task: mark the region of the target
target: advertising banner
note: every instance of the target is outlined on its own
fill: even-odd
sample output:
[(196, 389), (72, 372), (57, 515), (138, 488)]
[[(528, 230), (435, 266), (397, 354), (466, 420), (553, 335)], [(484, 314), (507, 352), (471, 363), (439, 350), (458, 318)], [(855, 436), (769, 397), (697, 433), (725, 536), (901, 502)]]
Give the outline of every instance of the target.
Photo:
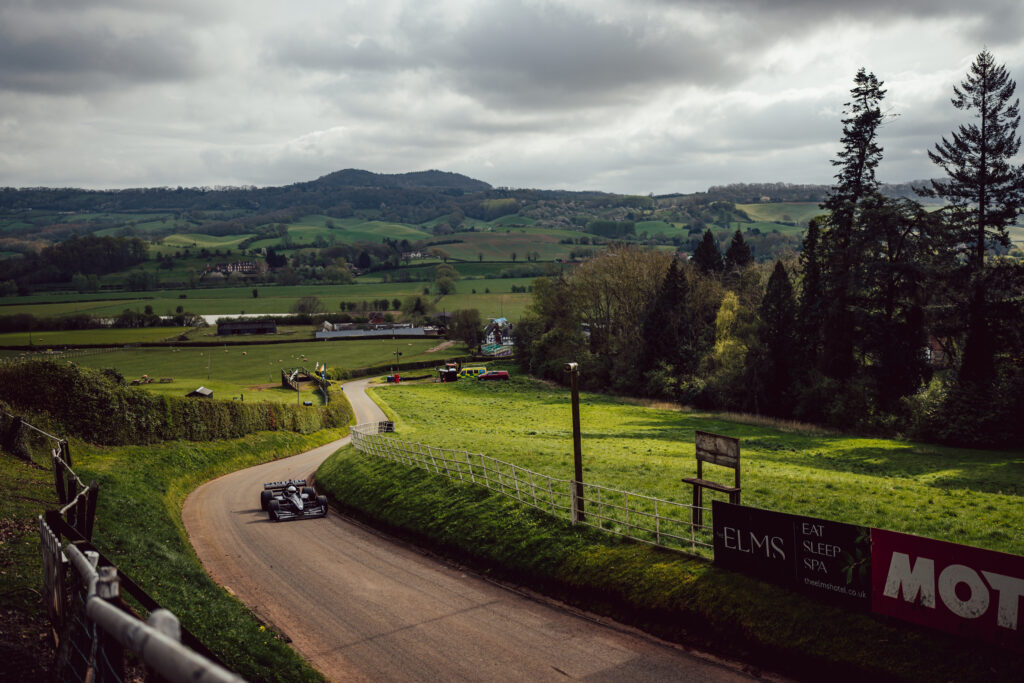
[(866, 527), (736, 505), (715, 500), (713, 504), (714, 550), (715, 563), (723, 567), (750, 574), (841, 604), (852, 609), (869, 610), (871, 605), (871, 530)]
[(985, 640), (1016, 649), (1024, 649), (1024, 641), (1021, 604), (1024, 593), (1024, 557), (1017, 556), (910, 535), (875, 529), (872, 533), (872, 608), (875, 612), (952, 633)]

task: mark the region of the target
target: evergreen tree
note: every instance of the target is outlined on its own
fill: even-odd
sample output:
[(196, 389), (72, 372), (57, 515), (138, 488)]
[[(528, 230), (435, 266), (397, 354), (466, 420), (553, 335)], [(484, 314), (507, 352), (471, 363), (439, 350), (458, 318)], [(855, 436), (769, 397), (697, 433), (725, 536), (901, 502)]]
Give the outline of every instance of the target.
[(821, 349), (821, 337), (824, 315), (825, 301), (822, 282), (819, 221), (815, 218), (810, 221), (803, 239), (800, 260), (802, 277), (800, 294), (798, 300), (798, 331), (802, 357), (807, 365), (816, 365)]
[(727, 271), (744, 267), (752, 263), (753, 259), (751, 249), (745, 242), (741, 230), (737, 229), (726, 252), (724, 266)]
[(684, 273), (680, 267), (677, 259), (672, 259), (664, 279), (654, 299), (651, 304), (643, 325), (642, 336), (644, 347), (641, 359), (643, 370), (652, 370), (664, 361), (676, 368), (687, 364), (689, 372), (694, 370), (695, 364), (687, 363), (684, 354), (684, 342), (683, 331), (688, 322), (687, 310), (688, 284)]
[(991, 53), (984, 49), (971, 66), (969, 75), (954, 91), (952, 102), (955, 108), (974, 112), (977, 122), (959, 126), (949, 139), (943, 138), (929, 154), (930, 159), (945, 171), (950, 180), (933, 182), (927, 193), (945, 198), (950, 204), (945, 210), (952, 239), (966, 259), (968, 300), (961, 302), (961, 319), (968, 321), (960, 374), (961, 381), (983, 383), (992, 379), (995, 371), (994, 356), (993, 303), (987, 294), (985, 253), (990, 246), (1010, 247), (1007, 226), (1013, 224), (1024, 205), (1024, 167), (1011, 163), (1022, 145), (1016, 132), (1020, 122), (1019, 100), (1013, 99), (1016, 85), (1003, 65), (997, 65)]
[(705, 232), (701, 241), (695, 250), (692, 259), (702, 273), (706, 274), (715, 273), (720, 273), (724, 267), (722, 256), (718, 245), (710, 229)]
[(752, 360), (755, 365), (754, 371), (759, 381), (754, 383), (763, 394), (764, 400), (761, 412), (783, 417), (791, 415), (794, 392), (794, 369), (799, 361), (797, 354), (796, 305), (789, 276), (781, 261), (777, 261), (768, 283), (759, 310), (760, 327), (759, 334), (760, 347)]
[(846, 105), (847, 118), (843, 119), (842, 149), (831, 163), (839, 169), (836, 181), (822, 207), (830, 211), (821, 240), (823, 263), (822, 278), (825, 307), (823, 319), (821, 367), (825, 374), (841, 381), (849, 379), (857, 369), (854, 355), (855, 321), (853, 300), (857, 294), (859, 269), (862, 264), (862, 245), (865, 229), (858, 219), (862, 202), (877, 193), (875, 170), (882, 156), (882, 148), (877, 142), (877, 131), (883, 119), (880, 104), (886, 93), (881, 87), (882, 82), (861, 68), (856, 75), (850, 101)]

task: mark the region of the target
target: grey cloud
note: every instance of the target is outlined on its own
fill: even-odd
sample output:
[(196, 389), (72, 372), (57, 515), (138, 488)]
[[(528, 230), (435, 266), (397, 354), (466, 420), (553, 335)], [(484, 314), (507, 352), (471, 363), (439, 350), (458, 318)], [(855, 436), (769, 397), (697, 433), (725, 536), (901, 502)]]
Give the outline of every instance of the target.
[(300, 68), (335, 72), (352, 70), (376, 72), (418, 68), (421, 63), (410, 55), (387, 48), (372, 38), (364, 38), (355, 44), (350, 44), (337, 37), (314, 40), (305, 37), (298, 39), (285, 37), (281, 46), (270, 49), (267, 56), (268, 60), (282, 65)]
[[(126, 4), (120, 9), (116, 3), (78, 3), (50, 0), (42, 3), (14, 3), (0, 9), (0, 62), (4, 65), (0, 73), (0, 88), (15, 91), (60, 94), (109, 90), (139, 83), (176, 81), (189, 78), (200, 72), (199, 47), (190, 33), (192, 27), (173, 11), (162, 10), (154, 3)], [(185, 3), (176, 12), (185, 12), (191, 4)]]
[(724, 86), (744, 76), (738, 61), (730, 57), (738, 47), (725, 38), (712, 40), (689, 33), (684, 26), (665, 27), (655, 19), (599, 20), (596, 16), (551, 4), (537, 5), (514, 1), (484, 3), (474, 8), (465, 23), (446, 24), (408, 15), (393, 28), (398, 34), (389, 36), (398, 47), (393, 48), (367, 37), (354, 44), (328, 32), (312, 39), (283, 37), (281, 46), (269, 49), (265, 59), (274, 64), (336, 73), (400, 71), (415, 71), (439, 87), (446, 86), (489, 107), (506, 110), (568, 109), (639, 100), (652, 90), (668, 84)]
[(0, 71), (0, 88), (21, 91), (56, 93), (76, 93), (125, 87), (126, 83), (177, 80), (196, 74), (198, 69), (189, 41), (183, 36), (159, 35), (120, 37), (103, 30), (90, 34), (65, 35), (22, 40), (10, 35), (6, 27), (0, 30), (0, 62), (6, 66)]
[(972, 39), (993, 47), (1020, 39), (1020, 27), (1024, 21), (1024, 6), (1017, 0), (975, 0), (968, 2), (960, 0), (854, 0), (730, 0), (652, 0), (655, 5), (674, 7), (702, 8), (712, 13), (751, 17), (760, 22), (770, 22), (776, 26), (789, 28), (806, 27), (838, 20), (877, 25), (882, 22), (895, 22), (908, 19), (921, 21), (948, 19), (959, 19), (967, 21), (963, 29)]
[(478, 97), (493, 106), (512, 108), (557, 107), (607, 103), (643, 97), (646, 92), (663, 85), (722, 85), (737, 80), (741, 74), (730, 60), (723, 58), (727, 39), (714, 44), (679, 27), (668, 30), (648, 19), (610, 23), (565, 8), (502, 2), (489, 5), (463, 26), (437, 55), (438, 61), (450, 70), (451, 78), (459, 90)]

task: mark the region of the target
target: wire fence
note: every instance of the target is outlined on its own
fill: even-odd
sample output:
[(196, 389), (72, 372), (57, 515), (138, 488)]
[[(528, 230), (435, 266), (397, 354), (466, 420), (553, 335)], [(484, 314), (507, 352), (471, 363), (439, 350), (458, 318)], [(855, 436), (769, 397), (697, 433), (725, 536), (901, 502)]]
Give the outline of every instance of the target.
[[(657, 546), (704, 555), (713, 545), (710, 509), (590, 483), (582, 483), (582, 500), (578, 501), (576, 482), (539, 473), (508, 462), (465, 450), (441, 448), (402, 440), (386, 434), (394, 431), (393, 423), (385, 421), (357, 425), (351, 428), (352, 442), (355, 448), (370, 455), (416, 467), (452, 480), (482, 486), (559, 518)], [(578, 514), (579, 502), (582, 502), (583, 514)]]

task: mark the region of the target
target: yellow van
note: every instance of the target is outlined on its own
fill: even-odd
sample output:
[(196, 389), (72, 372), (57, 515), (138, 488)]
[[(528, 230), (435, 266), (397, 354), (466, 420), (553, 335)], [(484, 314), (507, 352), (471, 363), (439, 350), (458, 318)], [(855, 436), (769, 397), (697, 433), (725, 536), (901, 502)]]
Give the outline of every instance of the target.
[(459, 378), (475, 378), (484, 373), (487, 372), (487, 368), (483, 366), (475, 366), (471, 367), (465, 367), (460, 370), (458, 374)]

